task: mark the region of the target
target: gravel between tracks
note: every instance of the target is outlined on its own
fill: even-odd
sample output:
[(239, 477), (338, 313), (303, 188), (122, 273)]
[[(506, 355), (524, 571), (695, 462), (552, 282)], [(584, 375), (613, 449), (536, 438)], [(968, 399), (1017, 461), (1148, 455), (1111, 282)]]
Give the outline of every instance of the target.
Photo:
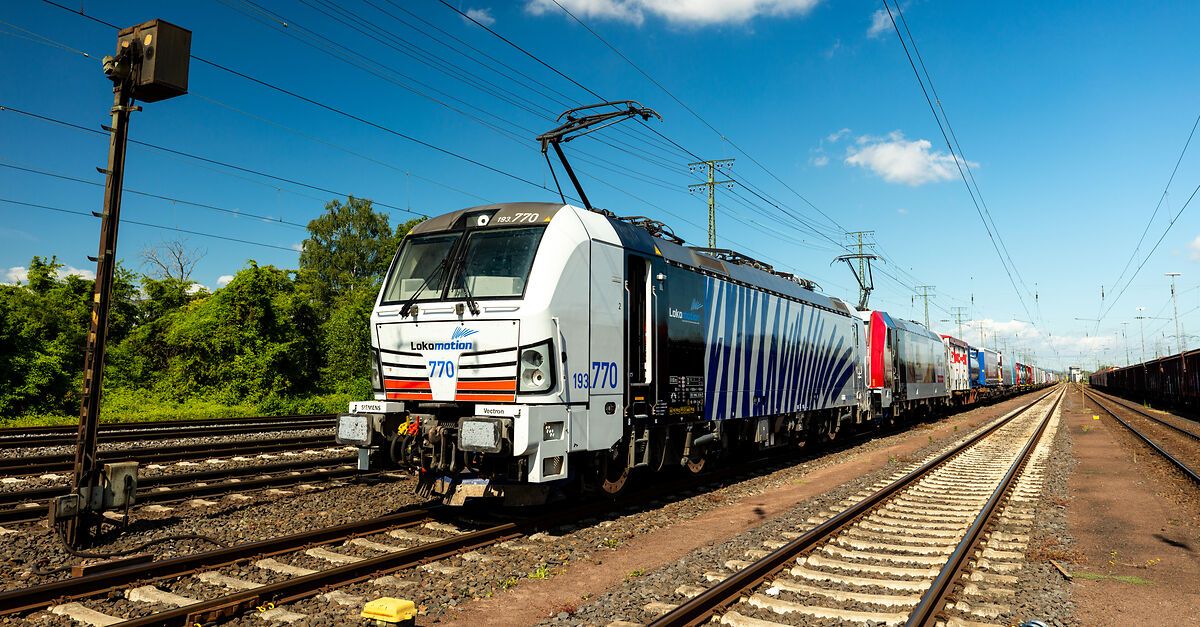
[[(190, 437), (167, 440), (134, 441), (128, 442), (102, 442), (97, 445), (100, 452), (124, 450), (136, 448), (176, 445), (200, 445), (263, 440), (268, 441), (284, 438), (311, 436), (328, 436), (332, 443), (334, 431), (331, 427), (298, 430), (279, 430), (240, 434)], [(65, 446), (19, 447), (8, 447), (0, 448), (0, 458), (5, 458), (44, 455), (74, 455), (75, 446)]]
[(1017, 624), (1025, 620), (1038, 619), (1054, 627), (1077, 624), (1073, 621), (1074, 605), (1070, 598), (1070, 585), (1048, 560), (1059, 559), (1071, 550), (1072, 541), (1069, 536), (1066, 514), (1069, 500), (1068, 478), (1076, 462), (1072, 454), (1069, 424), (1066, 415), (1066, 399), (1064, 399), (1059, 427), (1055, 435), (1050, 459), (1047, 465), (1042, 498), (1037, 507), (1025, 565), (1019, 573), (1015, 599), (1012, 605), (1014, 611), (1006, 624)]
[[(247, 492), (245, 501), (228, 497), (211, 499), (212, 506), (171, 505), (173, 511), (151, 514), (142, 510), (126, 532), (111, 542), (98, 547), (96, 551), (113, 551), (133, 547), (152, 539), (183, 534), (200, 534), (227, 544), (247, 543), (298, 532), (371, 518), (399, 508), (424, 502), (412, 492), (414, 483), (410, 477), (370, 484), (347, 482), (318, 483), (312, 491), (288, 488), (289, 494), (270, 494), (266, 491)], [(60, 543), (43, 524), (34, 525), (23, 525), (17, 533), (5, 535), (0, 547), (0, 589), (12, 589), (64, 578), (67, 573), (39, 576), (30, 571), (39, 560), (44, 568), (51, 568), (80, 561), (65, 553)], [(146, 549), (159, 560), (214, 549), (211, 543), (189, 539), (162, 543)]]
[[(508, 588), (532, 580), (557, 577), (570, 565), (587, 563), (633, 539), (746, 498), (800, 482), (813, 471), (920, 435), (927, 427), (918, 424), (913, 433), (896, 434), (861, 443), (847, 449), (782, 468), (760, 468), (749, 476), (722, 487), (698, 488), (636, 508), (626, 508), (600, 520), (581, 521), (580, 527), (559, 528), (539, 538), (518, 540), (506, 547), (489, 547), (468, 558), (453, 558), (440, 565), (462, 569), (450, 575), (421, 569), (398, 574), (399, 588), (365, 584), (344, 588), (343, 592), (368, 599), (396, 595), (415, 600), (426, 612), (421, 624), (454, 622), (457, 607), (474, 600), (503, 595)], [(126, 535), (110, 546), (131, 546), (150, 537), (197, 531), (228, 541), (252, 541), (308, 528), (367, 518), (419, 500), (411, 493), (411, 482), (403, 481), (377, 486), (347, 486), (277, 499), (254, 496), (257, 500), (236, 506), (223, 501), (216, 512), (179, 507), (166, 521), (143, 521), (141, 531)], [(561, 608), (556, 622), (576, 624), (605, 624), (620, 616), (621, 607), (633, 609), (627, 617), (645, 620), (640, 607), (651, 600), (674, 602), (674, 589), (685, 580), (677, 565), (647, 574), (630, 572), (626, 585), (602, 595), (597, 601), (577, 610), (586, 600)], [(6, 536), (8, 548), (0, 548), (0, 588), (35, 583), (22, 575), (28, 562), (43, 554), (51, 556), (51, 564), (64, 563), (65, 557), (44, 528), (34, 537)], [(319, 625), (362, 624), (358, 616), (361, 606), (342, 606), (318, 597), (287, 606), (310, 617), (296, 624)], [(826, 503), (832, 503), (857, 489), (868, 477), (801, 504), (798, 510), (815, 513)], [(154, 551), (164, 557), (210, 548), (188, 541), (164, 545)], [(1032, 398), (1025, 397), (959, 414), (963, 418), (982, 411), (997, 416)], [(28, 617), (41, 625), (67, 624), (59, 617), (40, 613)], [(924, 452), (893, 460), (877, 474), (887, 473)], [(762, 541), (740, 538), (736, 557)], [(263, 625), (256, 616), (245, 616), (231, 624)], [(261, 571), (247, 566), (246, 577), (261, 580)], [(941, 442), (923, 447), (931, 450), (946, 445)], [(719, 546), (700, 550), (715, 554)], [(238, 570), (221, 570), (236, 577)], [(352, 552), (334, 544), (334, 550)], [(282, 530), (280, 520), (290, 521)], [(685, 562), (696, 563), (692, 555)]]
[[(145, 477), (176, 474), (216, 469), (228, 469), (286, 461), (319, 457), (335, 457), (353, 455), (351, 451), (333, 444), (333, 430), (324, 428), (298, 431), (281, 431), (247, 434), (191, 438), (159, 442), (139, 443), (135, 442), (103, 443), (98, 446), (100, 451), (114, 451), (148, 447), (184, 445), (201, 446), (217, 444), (228, 444), (261, 441), (267, 443), (283, 438), (329, 436), (329, 446), (311, 446), (306, 449), (298, 449), (298, 454), (286, 454), (280, 451), (269, 453), (269, 457), (263, 458), (252, 455), (246, 460), (232, 460), (233, 455), (213, 455), (217, 459), (223, 460), (221, 464), (208, 463), (204, 460), (188, 462), (163, 462), (146, 464), (139, 468), (139, 477)], [(65, 485), (70, 482), (71, 472), (56, 472), (43, 475), (0, 478), (0, 492), (18, 491), (57, 485)], [(0, 458), (8, 458), (47, 455), (74, 455), (74, 447), (55, 446), (57, 447), (12, 448), (0, 449)]]
[[(627, 579), (624, 585), (606, 592), (572, 612), (561, 612), (541, 624), (548, 625), (605, 625), (615, 620), (647, 623), (656, 616), (646, 611), (645, 606), (654, 602), (675, 605), (684, 599), (675, 591), (681, 584), (706, 586), (704, 572), (717, 570), (728, 560), (747, 560), (746, 551), (763, 549), (763, 540), (781, 540), (783, 531), (802, 531), (810, 526), (802, 522), (824, 510), (838, 511), (837, 503), (883, 479), (908, 464), (947, 447), (947, 442), (935, 442), (902, 459), (893, 460), (885, 467), (800, 504), (791, 510), (727, 542), (702, 548), (664, 568)], [(1014, 616), (1049, 618), (1052, 625), (1069, 624), (1070, 605), (1066, 588), (1061, 577), (1048, 562), (1027, 565), (1021, 573)], [(1065, 514), (1066, 470), (1070, 462), (1067, 429), (1061, 427), (1055, 437), (1053, 458), (1034, 533), (1035, 538), (1062, 538), (1066, 532)], [(862, 625), (855, 623), (831, 620), (818, 623), (824, 625)]]

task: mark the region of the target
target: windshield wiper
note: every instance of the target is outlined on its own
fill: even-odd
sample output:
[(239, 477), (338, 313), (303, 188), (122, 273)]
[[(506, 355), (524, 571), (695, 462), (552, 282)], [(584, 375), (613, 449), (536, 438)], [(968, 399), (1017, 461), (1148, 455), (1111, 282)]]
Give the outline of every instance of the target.
[(451, 255), (447, 255), (442, 261), (437, 268), (426, 277), (423, 282), (418, 288), (405, 302), (400, 311), (401, 317), (407, 317), (411, 309), (419, 296), (434, 278), (445, 270)]
[[(469, 287), (469, 282), (468, 277), (464, 274), (462, 277), (462, 288), (465, 295), (465, 300), (470, 312), (474, 315), (478, 316), (481, 313), (479, 307), (473, 296)], [(460, 273), (465, 269), (465, 258), (460, 265)]]

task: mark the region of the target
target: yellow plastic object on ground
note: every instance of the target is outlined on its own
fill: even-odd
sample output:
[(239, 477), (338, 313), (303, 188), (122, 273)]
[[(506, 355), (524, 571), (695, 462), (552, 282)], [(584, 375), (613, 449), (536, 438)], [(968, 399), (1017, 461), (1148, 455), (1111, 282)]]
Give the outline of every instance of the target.
[(373, 619), (376, 625), (415, 625), (415, 618), (417, 611), (414, 601), (388, 597), (384, 597), (366, 603), (361, 614), (362, 618)]

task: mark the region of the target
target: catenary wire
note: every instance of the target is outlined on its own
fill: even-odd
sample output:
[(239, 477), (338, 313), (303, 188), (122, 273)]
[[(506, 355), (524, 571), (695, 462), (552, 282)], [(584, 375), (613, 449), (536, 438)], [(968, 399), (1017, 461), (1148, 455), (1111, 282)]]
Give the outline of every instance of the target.
[[(1152, 224), (1164, 202), (1182, 161), (1188, 149), (1200, 122), (1200, 115), (1198, 115), (1192, 127), (1161, 195), (1134, 249), (1113, 286), (1119, 285), (1125, 274), (1140, 250), (1142, 244)], [(1113, 299), (1110, 303), (1108, 308), (1103, 310), (1099, 315), (1099, 319), (1103, 320), (1115, 305), (1117, 299)], [(1124, 289), (1120, 289), (1120, 294), (1124, 294)], [(1129, 282), (1132, 282), (1134, 277), (1130, 277)]]
[[(277, 224), (306, 229), (308, 225), (279, 218), (242, 211), (143, 191), (123, 186), (123, 192), (170, 202), (176, 204), (181, 204), (220, 212), (239, 217), (250, 218), (268, 223)], [(105, 187), (104, 183), (52, 172), (17, 165), (0, 161), (0, 167), (7, 168), (37, 175), (99, 187)]]
[[(122, 224), (130, 224), (157, 229), (173, 231), (186, 234), (275, 249), (298, 253), (294, 248), (281, 246), (215, 234), (133, 220), (121, 217)], [(92, 218), (96, 217), (93, 213), (73, 210), (57, 207), (27, 202), (6, 198), (0, 198), (0, 202), (33, 208)]]
[(1023, 296), (1004, 257), (988, 224), (974, 190), (963, 170), (962, 159), (956, 155), (954, 148), (914, 60), (908, 44), (903, 37), (887, 0), (883, 0), (883, 4), (916, 78), (930, 110), (933, 115), (953, 160), (975, 208), (983, 224), (995, 251), (1003, 267), (1011, 285), (1028, 318), (1032, 318)]

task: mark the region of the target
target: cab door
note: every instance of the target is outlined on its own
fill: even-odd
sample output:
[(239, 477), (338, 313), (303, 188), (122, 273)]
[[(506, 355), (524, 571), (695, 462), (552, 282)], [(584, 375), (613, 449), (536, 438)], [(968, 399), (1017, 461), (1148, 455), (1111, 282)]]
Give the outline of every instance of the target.
[(653, 396), (655, 337), (655, 311), (652, 264), (649, 258), (629, 254), (626, 264), (625, 297), (626, 301), (625, 350), (625, 368), (627, 375), (629, 415), (637, 417), (649, 416), (655, 400)]
[(589, 330), (589, 360), (584, 363), (573, 363), (570, 367), (570, 385), (586, 394), (588, 401), (588, 450), (603, 450), (618, 440), (622, 433), (626, 386), (624, 373), (625, 355), (624, 333), (626, 313), (624, 250), (617, 246), (593, 240), (591, 244), (591, 269), (589, 281), (589, 311), (591, 322)]

